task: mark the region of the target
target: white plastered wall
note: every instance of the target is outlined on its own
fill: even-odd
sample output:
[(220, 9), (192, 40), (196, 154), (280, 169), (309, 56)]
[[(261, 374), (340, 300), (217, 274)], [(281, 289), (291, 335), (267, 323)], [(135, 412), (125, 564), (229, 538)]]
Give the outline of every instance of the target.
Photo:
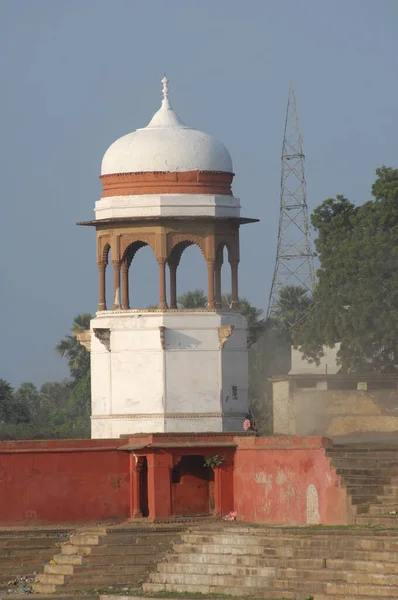
[[(103, 311), (91, 323), (92, 423), (92, 438), (118, 437), (122, 434), (142, 432), (168, 432), (241, 430), (248, 403), (247, 396), (248, 387), (246, 333), (246, 320), (240, 314), (228, 311), (218, 313), (191, 311), (150, 312), (146, 311)], [(220, 327), (222, 328), (224, 344), (220, 342)]]

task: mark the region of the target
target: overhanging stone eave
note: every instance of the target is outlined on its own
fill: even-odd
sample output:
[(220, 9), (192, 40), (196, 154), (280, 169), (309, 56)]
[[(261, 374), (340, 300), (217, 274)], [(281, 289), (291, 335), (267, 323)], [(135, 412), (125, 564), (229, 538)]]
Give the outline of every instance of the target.
[(260, 222), (259, 219), (255, 218), (238, 217), (230, 216), (210, 216), (206, 215), (194, 216), (190, 215), (188, 216), (157, 216), (123, 217), (119, 217), (77, 222), (76, 225), (81, 226), (89, 226), (94, 227), (107, 226), (115, 224), (128, 224), (144, 222), (147, 223), (154, 223), (176, 221), (209, 222), (234, 222), (240, 225)]

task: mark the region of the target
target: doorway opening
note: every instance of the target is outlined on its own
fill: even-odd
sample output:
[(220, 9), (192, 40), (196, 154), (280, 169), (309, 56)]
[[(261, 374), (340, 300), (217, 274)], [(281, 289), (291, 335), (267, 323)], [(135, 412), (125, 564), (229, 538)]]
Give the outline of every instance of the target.
[(149, 517), (148, 494), (148, 469), (147, 458), (143, 457), (142, 467), (140, 471), (140, 511), (143, 517)]
[(182, 457), (178, 464), (174, 468), (172, 472), (172, 514), (175, 516), (203, 516), (211, 514), (214, 509), (214, 471), (209, 467), (204, 466), (205, 458), (203, 455), (189, 455)]

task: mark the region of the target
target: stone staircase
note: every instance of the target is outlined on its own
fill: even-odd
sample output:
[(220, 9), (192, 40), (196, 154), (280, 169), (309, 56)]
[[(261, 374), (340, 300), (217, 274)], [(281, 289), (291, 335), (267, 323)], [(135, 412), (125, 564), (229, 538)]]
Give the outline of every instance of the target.
[(0, 530), (0, 597), (7, 593), (25, 593), (29, 592), (36, 573), (41, 570), (44, 562), (48, 561), (68, 535), (70, 530), (14, 530)]
[(383, 598), (398, 600), (398, 531), (392, 530), (383, 531), (364, 529), (278, 528), (229, 526), (225, 525), (212, 531), (199, 529), (182, 534), (180, 542), (174, 545), (174, 551), (167, 556), (167, 560), (159, 563), (156, 572), (152, 572), (142, 588), (147, 595), (161, 592), (170, 594), (177, 593), (227, 594), (243, 598), (250, 597), (261, 599), (281, 598), (301, 600), (311, 595), (317, 600), (379, 600)]
[(107, 591), (113, 593), (124, 590), (126, 594), (136, 590), (165, 554), (179, 538), (182, 527), (171, 526), (158, 528), (154, 527), (111, 529), (104, 527), (85, 528), (70, 535), (68, 540), (61, 545), (60, 551), (54, 555), (51, 561), (44, 566), (44, 572), (36, 576), (36, 582), (32, 585), (34, 592), (42, 594), (69, 594)]
[[(347, 446), (335, 447), (327, 450), (327, 455), (338, 473), (342, 478), (344, 484), (351, 497), (354, 523), (358, 525), (380, 525), (386, 527), (398, 527), (398, 448), (388, 447), (364, 448)], [(395, 510), (397, 515), (391, 515)]]

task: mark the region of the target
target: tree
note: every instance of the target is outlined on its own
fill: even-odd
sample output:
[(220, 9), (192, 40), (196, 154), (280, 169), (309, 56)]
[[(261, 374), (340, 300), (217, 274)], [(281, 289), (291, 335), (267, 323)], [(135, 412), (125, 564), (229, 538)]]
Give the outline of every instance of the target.
[(15, 400), (20, 403), (27, 407), (31, 420), (37, 417), (40, 412), (41, 405), (41, 401), (40, 394), (36, 387), (33, 383), (29, 382), (22, 382), (19, 387), (15, 390), (13, 395)]
[(398, 169), (382, 167), (376, 170), (377, 178), (372, 188), (373, 199), (357, 207), (342, 196), (326, 200), (313, 213), (311, 221), (318, 234), (316, 246), (320, 262), (318, 273), (319, 281), (314, 293), (314, 306), (298, 332), (298, 340), (305, 355), (312, 360), (318, 361), (324, 345), (332, 346), (337, 342), (342, 342), (338, 357), (343, 372), (398, 372)]
[(11, 385), (3, 379), (0, 379), (0, 422), (7, 424), (16, 424), (29, 422), (30, 418), (29, 410), (26, 404), (18, 399), (14, 399), (14, 391)]
[[(248, 329), (247, 343), (249, 348), (254, 344), (261, 335), (265, 327), (265, 319), (260, 318), (264, 311), (255, 307), (244, 297), (239, 298), (239, 312), (246, 318)], [(223, 307), (228, 308), (231, 306), (232, 298), (232, 294), (226, 294), (222, 296), (222, 301)]]
[[(66, 357), (67, 359), (71, 375), (77, 380), (86, 376), (90, 369), (90, 357), (89, 353), (85, 347), (81, 345), (75, 335), (68, 334), (56, 345), (56, 350), (62, 357)], [(72, 332), (89, 330), (92, 317), (89, 313), (83, 313), (76, 316), (72, 324)]]
[(199, 289), (188, 291), (177, 297), (177, 301), (180, 306), (185, 309), (194, 308), (205, 308), (207, 304), (207, 297), (204, 293), (204, 291)]
[(307, 314), (312, 304), (312, 300), (308, 295), (308, 290), (301, 286), (293, 285), (286, 285), (280, 289), (279, 298), (275, 304), (273, 321), (278, 330), (286, 333), (286, 338), (292, 343), (292, 329), (295, 324)]

